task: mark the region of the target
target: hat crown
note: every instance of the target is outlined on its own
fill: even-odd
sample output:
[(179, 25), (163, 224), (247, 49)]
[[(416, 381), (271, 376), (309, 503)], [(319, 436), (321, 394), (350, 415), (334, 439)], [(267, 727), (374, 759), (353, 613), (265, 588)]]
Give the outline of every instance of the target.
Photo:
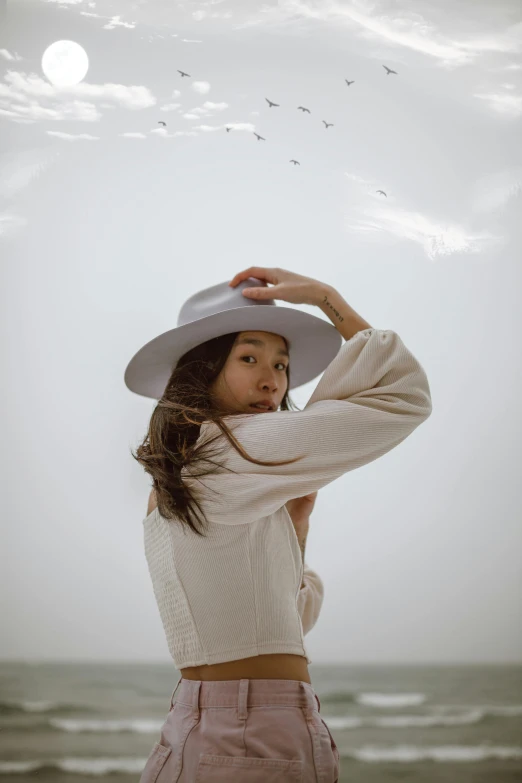
[(242, 295), (243, 288), (264, 287), (261, 281), (256, 278), (248, 278), (234, 287), (229, 286), (228, 283), (221, 283), (199, 291), (184, 302), (179, 312), (177, 322), (177, 327), (226, 311), (247, 306), (253, 306), (268, 305), (277, 306), (275, 300), (271, 299), (254, 300)]

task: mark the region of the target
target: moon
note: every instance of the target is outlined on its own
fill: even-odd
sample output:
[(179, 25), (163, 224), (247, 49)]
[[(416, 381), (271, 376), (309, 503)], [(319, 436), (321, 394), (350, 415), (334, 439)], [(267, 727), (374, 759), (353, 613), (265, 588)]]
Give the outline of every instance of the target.
[(82, 81), (88, 71), (89, 63), (87, 54), (83, 47), (74, 41), (66, 40), (60, 40), (51, 44), (43, 53), (41, 65), (44, 73), (51, 83), (57, 86), (72, 86)]

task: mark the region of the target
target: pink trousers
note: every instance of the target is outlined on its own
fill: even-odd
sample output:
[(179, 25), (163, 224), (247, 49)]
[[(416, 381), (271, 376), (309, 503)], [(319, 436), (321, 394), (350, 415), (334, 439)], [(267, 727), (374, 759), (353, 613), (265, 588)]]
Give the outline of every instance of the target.
[(247, 679), (223, 681), (197, 681), (180, 678), (171, 697), (169, 713), (161, 729), (160, 737), (150, 753), (140, 779), (140, 783), (327, 783), (337, 783), (340, 769), (339, 752), (326, 724), (320, 715), (320, 702), (311, 685), (303, 681), (268, 679)]

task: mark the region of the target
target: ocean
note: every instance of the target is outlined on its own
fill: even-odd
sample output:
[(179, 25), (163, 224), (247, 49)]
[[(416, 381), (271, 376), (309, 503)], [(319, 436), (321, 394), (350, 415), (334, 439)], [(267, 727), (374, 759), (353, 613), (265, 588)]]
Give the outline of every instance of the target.
[[(321, 701), (321, 715), (329, 726), (341, 754), (340, 783), (387, 783), (400, 780), (421, 783), (512, 783), (522, 781), (522, 666), (395, 666), (309, 665), (313, 686)], [(138, 780), (168, 712), (171, 695), (180, 674), (170, 663), (52, 663), (0, 662), (0, 782), (35, 783), (93, 783), (127, 783)]]

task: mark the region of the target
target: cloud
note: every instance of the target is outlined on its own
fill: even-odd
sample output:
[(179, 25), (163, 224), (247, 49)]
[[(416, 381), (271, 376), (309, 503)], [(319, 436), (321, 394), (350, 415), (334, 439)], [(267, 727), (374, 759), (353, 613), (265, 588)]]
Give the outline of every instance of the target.
[(45, 132), (49, 135), (68, 141), (87, 140), (99, 140), (101, 137), (91, 135), (86, 133), (72, 134), (64, 132), (56, 131), (51, 131), (49, 130)]
[(34, 73), (30, 74), (9, 70), (4, 77), (4, 83), (0, 84), (0, 114), (14, 120), (22, 120), (34, 122), (41, 120), (51, 120), (55, 121), (76, 120), (87, 122), (98, 122), (102, 116), (94, 101), (108, 105), (116, 105), (129, 110), (139, 110), (156, 105), (156, 100), (149, 89), (143, 86), (108, 83), (98, 85), (85, 82), (68, 86), (56, 86)]
[(346, 224), (347, 228), (354, 233), (374, 234), (376, 239), (380, 238), (389, 244), (390, 239), (405, 240), (418, 244), (429, 259), (433, 260), (440, 256), (452, 255), (457, 253), (478, 254), (490, 248), (499, 246), (504, 241), (488, 232), (474, 233), (454, 222), (444, 221), (404, 209), (387, 207), (373, 210), (364, 210), (364, 214), (358, 218), (348, 218)]
[(209, 92), (210, 88), (210, 84), (206, 81), (195, 81), (191, 85), (195, 92), (197, 92), (201, 94), (205, 94)]
[(239, 123), (227, 122), (226, 126), (222, 125), (206, 125), (204, 124), (196, 126), (192, 126), (194, 131), (200, 131), (204, 133), (222, 132), (225, 126), (226, 127), (232, 128), (235, 132), (239, 131), (254, 132), (255, 126), (249, 123)]
[(225, 110), (229, 108), (229, 104), (225, 102), (216, 103), (209, 101), (205, 101), (201, 107), (197, 107), (190, 110), (191, 114), (184, 116), (189, 116), (192, 118), (196, 118), (202, 115), (207, 115), (212, 112), (220, 112)]
[(489, 175), (485, 176), (478, 180), (474, 187), (474, 192), (472, 198), (472, 211), (479, 214), (495, 212), (504, 209), (511, 200), (518, 198), (522, 195), (522, 166), (503, 170)]
[[(502, 245), (505, 240), (487, 231), (476, 232), (455, 220), (426, 215), (399, 205), (388, 187), (382, 189), (382, 184), (370, 178), (347, 172), (345, 177), (369, 198), (356, 200), (360, 206), (353, 207), (354, 200), (350, 198), (350, 211), (345, 220), (345, 229), (354, 234), (360, 234), (383, 244), (406, 240), (419, 245), (425, 255), (431, 260), (441, 256), (457, 254), (477, 254)], [(387, 192), (387, 199), (375, 193), (380, 188)]]
[(21, 228), (27, 225), (27, 219), (16, 215), (5, 213), (0, 213), (0, 239), (10, 238), (18, 233)]
[(173, 103), (171, 104), (166, 104), (160, 107), (159, 108), (160, 111), (167, 112), (173, 111), (181, 107), (181, 103)]
[(111, 17), (109, 21), (104, 26), (103, 24), (103, 29), (108, 30), (116, 29), (118, 27), (124, 27), (128, 29), (134, 29), (137, 25), (134, 23), (123, 22), (119, 16), (115, 17)]
[(376, 181), (371, 180), (349, 172), (344, 172), (347, 179), (358, 184), (363, 185), (369, 188), (371, 187), (373, 188), (377, 186)]
[(23, 58), (17, 54), (13, 54), (6, 49), (0, 49), (0, 57), (2, 57), (7, 60), (10, 61), (22, 60)]
[(473, 96), (487, 103), (492, 110), (498, 114), (508, 117), (519, 117), (522, 113), (522, 95), (509, 94), (493, 92), (488, 93), (475, 93)]
[(36, 148), (34, 149), (20, 150), (15, 153), (11, 153), (0, 156), (0, 197), (7, 198), (12, 198), (44, 173), (57, 161), (61, 153), (57, 148), (50, 148), (44, 149)]
[[(290, 34), (299, 34), (303, 29), (303, 23), (311, 23), (316, 29), (318, 24), (329, 25), (337, 30), (343, 27), (352, 32), (363, 41), (395, 47), (398, 51), (402, 48), (425, 55), (434, 59), (440, 67), (453, 68), (471, 63), (484, 53), (517, 53), (522, 51), (522, 23), (517, 23), (499, 31), (489, 30), (484, 22), (485, 31), (481, 33), (469, 32), (466, 37), (445, 33), (419, 12), (402, 9), (386, 14), (374, 3), (358, 1), (347, 4), (332, 0), (282, 0), (275, 6), (264, 6), (247, 21), (235, 25), (235, 29), (247, 28), (255, 25), (279, 28)], [(455, 28), (454, 14), (448, 10), (448, 26)]]

